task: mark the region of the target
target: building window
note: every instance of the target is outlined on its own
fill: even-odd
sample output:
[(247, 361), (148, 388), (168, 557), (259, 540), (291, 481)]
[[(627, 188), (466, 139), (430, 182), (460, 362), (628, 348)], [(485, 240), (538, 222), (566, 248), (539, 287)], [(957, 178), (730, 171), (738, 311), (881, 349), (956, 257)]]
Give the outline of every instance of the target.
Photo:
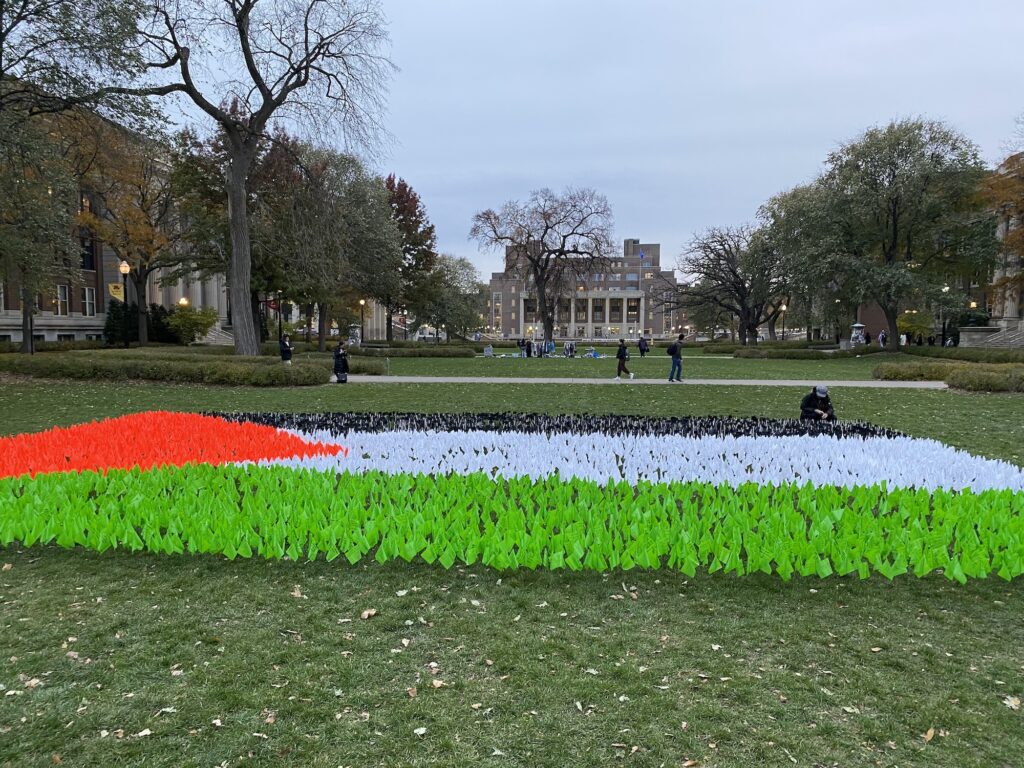
[(57, 334), (57, 342), (71, 342), (75, 341), (75, 335), (72, 333), (65, 333), (61, 334)]
[(647, 272), (645, 273), (644, 274), (644, 279), (654, 279), (656, 273), (652, 272)]
[(80, 233), (80, 253), (81, 269), (89, 271), (95, 271), (96, 267), (95, 246), (95, 242), (88, 231), (83, 228)]
[(637, 323), (640, 319), (640, 299), (631, 299), (626, 300), (627, 323)]
[(57, 297), (55, 303), (55, 314), (59, 316), (68, 316), (70, 307), (70, 287), (67, 285), (57, 285)]
[(94, 287), (84, 287), (82, 293), (82, 314), (88, 317), (92, 317), (96, 315), (96, 292)]
[(635, 282), (639, 280), (639, 273), (628, 273), (624, 276), (626, 280)]

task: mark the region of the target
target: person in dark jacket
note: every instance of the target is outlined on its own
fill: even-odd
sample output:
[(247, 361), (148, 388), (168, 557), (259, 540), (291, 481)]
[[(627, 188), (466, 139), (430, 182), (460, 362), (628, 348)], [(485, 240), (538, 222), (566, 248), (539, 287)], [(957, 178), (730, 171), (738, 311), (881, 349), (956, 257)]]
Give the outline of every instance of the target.
[(279, 342), (279, 348), (281, 359), (284, 364), (290, 365), (292, 360), (293, 347), (291, 344), (289, 335), (285, 334)]
[(626, 363), (628, 359), (628, 350), (624, 339), (620, 339), (619, 345), (617, 349), (616, 356), (618, 362), (617, 373), (615, 379), (619, 380), (623, 374), (627, 374), (632, 381), (635, 375), (627, 370)]
[(681, 360), (683, 344), (684, 334), (679, 334), (677, 340), (669, 347), (668, 352), (671, 358), (671, 367), (668, 382), (681, 382), (682, 364)]
[(348, 356), (347, 350), (343, 341), (338, 343), (334, 351), (333, 371), (335, 375), (337, 383), (347, 383), (347, 378), (349, 369)]
[(638, 349), (641, 359), (645, 358), (646, 355), (649, 350), (649, 346), (648, 342), (645, 337), (640, 337), (638, 344)]
[(834, 408), (830, 400), (827, 387), (822, 385), (816, 385), (801, 401), (801, 420), (825, 421), (836, 421)]

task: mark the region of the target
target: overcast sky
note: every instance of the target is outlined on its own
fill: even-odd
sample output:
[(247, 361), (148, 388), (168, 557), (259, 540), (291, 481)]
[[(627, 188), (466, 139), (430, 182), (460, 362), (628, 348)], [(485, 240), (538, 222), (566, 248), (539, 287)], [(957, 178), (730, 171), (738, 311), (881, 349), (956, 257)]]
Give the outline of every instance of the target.
[(486, 278), (501, 265), (497, 254), (481, 253), (467, 238), (472, 214), (543, 187), (592, 186), (607, 196), (615, 213), (616, 237), (662, 243), (663, 261), (672, 262), (695, 231), (752, 220), (759, 204), (773, 194), (815, 177), (828, 151), (871, 126), (898, 117), (922, 115), (945, 120), (972, 138), (990, 164), (1002, 158), (1015, 134), (1015, 117), (1024, 112), (1024, 56), (1018, 44), (1024, 20), (1023, 0), (878, 0), (795, 2), (652, 0), (384, 0), (398, 73), (393, 82), (387, 123), (396, 141), (380, 170), (398, 172), (419, 192), (437, 229), (439, 249), (472, 259)]

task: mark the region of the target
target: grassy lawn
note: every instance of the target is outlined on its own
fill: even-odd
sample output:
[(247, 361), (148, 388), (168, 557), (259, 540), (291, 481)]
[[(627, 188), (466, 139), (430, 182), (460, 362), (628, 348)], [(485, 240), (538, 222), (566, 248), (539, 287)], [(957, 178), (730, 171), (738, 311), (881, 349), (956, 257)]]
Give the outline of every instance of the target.
[[(694, 354), (683, 358), (683, 378), (726, 379), (866, 380), (872, 378), (872, 371), (880, 362), (898, 362), (910, 359), (907, 355), (869, 355), (862, 358), (844, 358), (833, 360), (756, 360)], [(601, 359), (492, 359), (480, 358), (397, 358), (390, 360), (390, 372), (394, 375), (508, 377), (613, 378), (617, 369), (615, 358)], [(667, 378), (671, 360), (663, 351), (659, 350), (642, 360), (635, 353), (626, 366), (639, 378)]]
[[(0, 644), (0, 766), (556, 766), (680, 766), (693, 759), (701, 766), (1017, 766), (1024, 751), (1024, 720), (1003, 701), (1024, 694), (1024, 651), (1018, 639), (1024, 607), (1023, 582), (983, 581), (960, 587), (941, 578), (807, 580), (698, 574), (693, 580), (668, 571), (616, 573), (493, 572), (483, 568), (443, 570), (439, 566), (276, 562), (7, 548), (0, 557)], [(0, 378), (0, 433), (13, 433), (148, 409), (515, 411), (793, 416), (803, 390), (763, 387), (619, 387), (572, 385), (358, 385), (279, 389), (31, 381)], [(965, 395), (951, 392), (837, 389), (834, 397), (841, 416), (867, 420), (1020, 463), (1024, 396)], [(499, 361), (537, 367), (555, 361)]]
[[(658, 416), (714, 414), (790, 418), (796, 416), (803, 389), (783, 387), (676, 386), (632, 388), (627, 385), (439, 384), (355, 384), (300, 388), (239, 388), (165, 384), (52, 382), (9, 378), (0, 380), (0, 434), (10, 434), (144, 410), (368, 411), (602, 413), (647, 414)], [(1020, 439), (1020, 426), (1024, 421), (1024, 396), (970, 394), (942, 391), (837, 388), (832, 395), (841, 418), (863, 420), (897, 429), (916, 436), (931, 437), (972, 452), (1023, 464), (1024, 451)]]
[[(1021, 715), (1002, 703), (1024, 687), (1024, 653), (1012, 637), (1023, 609), (1021, 583), (986, 582), (957, 587), (939, 578), (855, 581), (841, 579), (781, 582), (774, 578), (703, 576), (688, 580), (672, 573), (586, 574), (437, 569), (419, 565), (381, 567), (92, 553), (38, 550), (4, 552), (0, 611), (4, 640), (0, 680), (19, 695), (0, 698), (0, 765), (81, 765), (158, 766), (515, 765), (519, 766), (680, 765), (692, 758), (703, 766), (786, 765), (1012, 766), (1024, 751)], [(360, 612), (373, 608), (378, 615), (362, 621)]]

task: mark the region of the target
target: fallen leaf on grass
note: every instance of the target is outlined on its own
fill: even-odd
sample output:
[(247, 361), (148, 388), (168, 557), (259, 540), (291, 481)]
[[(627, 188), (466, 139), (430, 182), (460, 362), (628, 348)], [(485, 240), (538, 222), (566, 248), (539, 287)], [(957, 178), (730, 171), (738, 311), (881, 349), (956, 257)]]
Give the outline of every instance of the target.
[(877, 653), (882, 651), (882, 647), (873, 647), (869, 649), (871, 650), (870, 651), (874, 653)]
[(699, 761), (692, 759), (686, 759), (682, 764), (683, 768), (692, 768), (699, 765)]
[(133, 735), (136, 737), (146, 737), (152, 734), (152, 731), (147, 728)]
[(38, 687), (42, 685), (41, 679), (36, 678), (32, 678), (24, 681), (24, 687), (28, 689), (33, 689)]
[(292, 596), (296, 598), (307, 599), (307, 598), (301, 591), (301, 585), (296, 584), (292, 592), (288, 593)]
[(924, 743), (929, 743), (933, 739), (935, 735), (935, 728), (930, 728), (922, 735), (922, 739), (926, 742)]
[(1, 570), (5, 572), (12, 570), (13, 566), (11, 563), (4, 563)]
[(360, 617), (363, 621), (371, 618), (377, 615), (378, 611), (372, 607), (361, 612)]
[(215, 719), (210, 722), (216, 727), (222, 727), (222, 721), (219, 719)]
[(414, 728), (413, 733), (418, 736), (423, 736), (427, 733), (427, 729), (424, 727), (419, 727), (415, 729)]
[(264, 739), (264, 740), (268, 740), (269, 738), (266, 734), (258, 732), (253, 732), (252, 736)]
[(417, 694), (417, 688), (415, 687), (406, 688), (409, 698), (416, 698)]
[(53, 764), (61, 764), (62, 760), (59, 754), (53, 754), (51, 759)]
[(431, 684), (434, 689), (438, 689), (445, 686), (445, 684), (442, 680), (436, 679), (431, 680)]
[(491, 755), (492, 757), (497, 756), (505, 756), (505, 753), (500, 750), (496, 748), (494, 748), (492, 753)]
[(396, 595), (399, 597), (403, 597), (407, 595), (409, 591), (410, 590), (405, 589), (396, 591)]
[(854, 706), (843, 706), (842, 709), (845, 713), (850, 714), (859, 714), (860, 710)]
[(1020, 710), (1021, 705), (1021, 701), (1020, 697), (1007, 695), (1003, 700), (1004, 705), (1012, 710), (1016, 711)]

